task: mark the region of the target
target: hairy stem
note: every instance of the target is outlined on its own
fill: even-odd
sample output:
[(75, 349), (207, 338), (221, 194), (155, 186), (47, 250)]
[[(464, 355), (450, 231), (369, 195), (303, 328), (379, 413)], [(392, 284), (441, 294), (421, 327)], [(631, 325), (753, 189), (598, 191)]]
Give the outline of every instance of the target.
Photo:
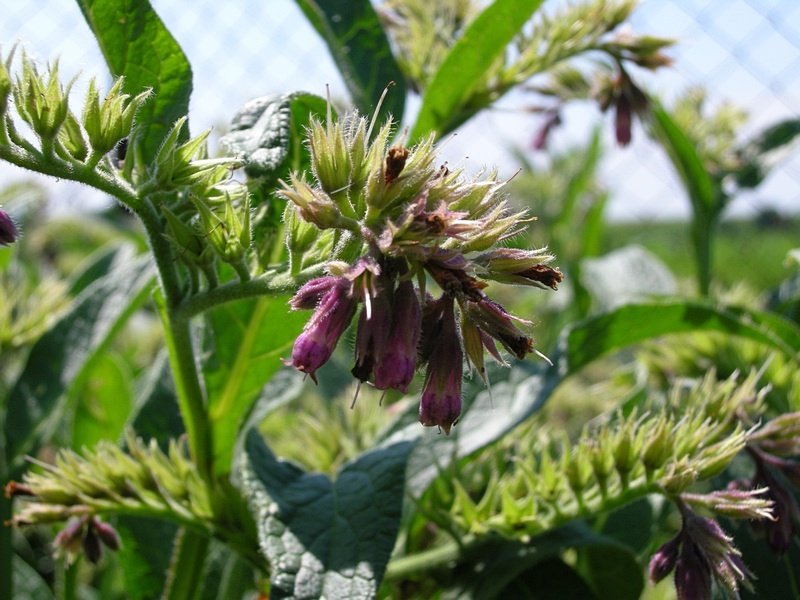
[(15, 146), (0, 144), (0, 160), (4, 160), (19, 167), (54, 177), (79, 182), (109, 194), (132, 210), (136, 211), (143, 205), (138, 194), (123, 180), (108, 172), (90, 167), (76, 161), (68, 162), (55, 157), (45, 158), (40, 153)]
[[(534, 536), (557, 529), (573, 521), (590, 517), (619, 508), (649, 494), (661, 492), (660, 486), (656, 483), (648, 483), (643, 479), (640, 485), (620, 490), (617, 495), (603, 498), (599, 497), (586, 503), (575, 502), (554, 513), (552, 517), (545, 522), (536, 523), (519, 532), (519, 535)], [(483, 538), (467, 533), (459, 540), (425, 551), (393, 560), (389, 564), (385, 575), (386, 579), (400, 579), (414, 574), (441, 568), (456, 561), (472, 546), (483, 542)], [(530, 543), (534, 547), (536, 543), (535, 536)]]

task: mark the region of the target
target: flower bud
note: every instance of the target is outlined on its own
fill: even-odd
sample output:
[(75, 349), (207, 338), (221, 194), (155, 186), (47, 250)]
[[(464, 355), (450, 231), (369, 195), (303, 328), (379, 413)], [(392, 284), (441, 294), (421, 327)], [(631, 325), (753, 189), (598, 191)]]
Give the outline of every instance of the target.
[(19, 232), (10, 216), (4, 211), (0, 209), (0, 246), (7, 246), (15, 242), (19, 235)]
[(111, 525), (100, 520), (100, 519), (96, 517), (92, 520), (91, 525), (98, 537), (106, 547), (113, 551), (117, 551), (121, 549), (122, 545), (120, 537), (117, 531)]
[(421, 332), (421, 308), (418, 295), (411, 280), (404, 280), (399, 283), (392, 299), (392, 319), (385, 351), (375, 367), (374, 385), (379, 390), (395, 389), (405, 393), (414, 376), (416, 365), (416, 355)]
[(315, 371), (327, 362), (340, 338), (352, 319), (357, 303), (350, 293), (351, 287), (350, 281), (343, 277), (337, 279), (335, 284), (322, 298), (316, 310), (300, 335), (296, 340), (292, 352), (292, 359), (288, 363), (300, 371), (308, 375), (317, 383)]
[(654, 555), (649, 564), (649, 573), (650, 581), (654, 584), (659, 582), (672, 572), (676, 565), (678, 554), (680, 547), (680, 535), (677, 535), (661, 546)]
[(431, 356), (428, 362), (425, 382), (420, 403), (420, 422), (425, 426), (439, 426), (447, 435), (461, 413), (461, 387), (463, 372), (463, 356), (456, 328), (453, 299), (444, 297), (440, 334), (432, 342)]

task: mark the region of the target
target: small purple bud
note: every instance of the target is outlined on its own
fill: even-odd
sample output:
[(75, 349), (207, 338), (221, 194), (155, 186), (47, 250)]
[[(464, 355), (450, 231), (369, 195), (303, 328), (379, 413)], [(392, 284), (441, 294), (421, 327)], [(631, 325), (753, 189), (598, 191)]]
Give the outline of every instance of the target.
[(98, 564), (102, 557), (102, 546), (100, 540), (91, 525), (87, 530), (82, 542), (82, 548), (88, 560), (93, 564)]
[(354, 315), (357, 303), (350, 293), (351, 283), (347, 278), (338, 278), (335, 283), (328, 292), (324, 294), (316, 310), (295, 342), (292, 353), (292, 359), (289, 363), (298, 370), (308, 375), (317, 383), (315, 372), (330, 358), (335, 347)]
[(615, 133), (617, 142), (620, 146), (625, 147), (631, 142), (632, 136), (631, 132), (632, 122), (632, 112), (631, 100), (626, 94), (622, 93), (617, 99), (615, 106)]
[(99, 538), (111, 551), (117, 551), (121, 549), (122, 545), (120, 537), (117, 531), (109, 524), (104, 522), (97, 518), (93, 518), (91, 525)]
[(0, 246), (7, 246), (15, 242), (19, 235), (19, 233), (14, 223), (9, 215), (4, 211), (0, 209)]
[(456, 326), (453, 299), (445, 296), (441, 323), (442, 325), (440, 333), (432, 342), (431, 352), (427, 367), (426, 378), (420, 404), (420, 422), (425, 426), (439, 426), (447, 434), (460, 415), (461, 411), (461, 387), (463, 372), (463, 357)]
[(338, 278), (330, 276), (326, 276), (311, 280), (302, 286), (290, 300), (289, 303), (293, 310), (311, 310), (317, 307), (326, 293), (330, 291), (336, 284)]
[(657, 551), (652, 558), (649, 565), (649, 576), (652, 583), (656, 584), (666, 577), (675, 568), (681, 541), (680, 534), (679, 534), (662, 545)]
[(531, 144), (531, 147), (536, 150), (542, 150), (546, 148), (548, 139), (553, 129), (561, 124), (560, 114), (558, 109), (550, 109), (545, 112), (545, 120), (537, 132)]
[(72, 563), (75, 559), (80, 551), (85, 533), (85, 528), (89, 519), (89, 515), (83, 515), (79, 517), (73, 517), (69, 519), (66, 525), (56, 536), (54, 540), (54, 545), (58, 556), (65, 555), (68, 563)]
[(414, 376), (416, 365), (417, 350), (421, 332), (421, 309), (419, 299), (413, 284), (409, 279), (399, 283), (393, 297), (392, 308), (393, 315), (386, 348), (375, 369), (374, 380), (375, 387), (380, 390), (395, 389), (405, 393)]

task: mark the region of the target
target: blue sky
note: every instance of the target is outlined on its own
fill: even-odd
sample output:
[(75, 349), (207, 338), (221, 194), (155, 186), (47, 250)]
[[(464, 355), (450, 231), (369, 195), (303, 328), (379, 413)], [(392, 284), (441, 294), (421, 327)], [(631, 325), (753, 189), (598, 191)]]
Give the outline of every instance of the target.
[[(729, 100), (745, 107), (753, 118), (748, 133), (779, 119), (800, 115), (800, 3), (795, 0), (653, 0), (644, 3), (631, 20), (634, 31), (679, 38), (681, 43), (670, 53), (677, 60), (673, 69), (647, 81), (649, 86), (668, 101), (690, 84), (707, 84), (713, 103)], [(155, 0), (151, 2), (187, 54), (193, 67), (195, 90), (190, 109), (193, 132), (224, 124), (241, 104), (256, 96), (300, 89), (324, 95), (325, 85), (330, 84), (334, 96), (346, 97), (346, 90), (324, 46), (291, 0), (274, 0), (270, 2), (198, 0), (191, 2)], [(0, 25), (0, 39), (4, 52), (19, 39), (27, 52), (45, 62), (59, 56), (62, 72), (69, 77), (79, 70), (83, 73), (76, 92), (95, 74), (103, 82), (106, 73), (102, 58), (75, 3), (55, 0), (30, 0), (6, 5)], [(618, 220), (685, 217), (688, 204), (674, 183), (671, 169), (658, 149), (643, 140), (643, 131), (635, 132), (635, 143), (626, 149), (617, 149), (611, 139), (611, 122), (605, 122), (608, 150), (604, 164), (604, 181), (613, 192), (608, 215)], [(511, 176), (517, 167), (510, 157), (510, 147), (527, 147), (539, 123), (521, 110), (533, 100), (521, 94), (510, 94), (499, 103), (496, 110), (486, 112), (463, 127), (443, 149), (443, 159), (476, 172), (483, 166), (498, 165), (502, 176)], [(800, 161), (796, 157), (777, 172), (756, 194), (738, 200), (731, 208), (732, 214), (746, 214), (766, 205), (797, 213), (800, 206)], [(596, 110), (577, 106), (567, 112), (566, 126), (552, 139), (555, 149), (582, 142), (598, 117)], [(59, 196), (68, 199), (83, 196), (84, 192), (61, 182)], [(19, 171), (0, 170), (0, 183), (23, 177)], [(546, 8), (560, 3), (545, 2)]]

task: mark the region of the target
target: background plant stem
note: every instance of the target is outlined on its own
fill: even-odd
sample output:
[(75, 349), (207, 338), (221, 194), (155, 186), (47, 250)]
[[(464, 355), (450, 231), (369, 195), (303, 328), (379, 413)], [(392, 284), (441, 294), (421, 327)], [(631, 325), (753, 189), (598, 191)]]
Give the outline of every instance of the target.
[(210, 541), (206, 535), (184, 528), (178, 533), (175, 546), (166, 588), (162, 597), (163, 600), (192, 600), (198, 597), (204, 581), (203, 572), (205, 559)]

